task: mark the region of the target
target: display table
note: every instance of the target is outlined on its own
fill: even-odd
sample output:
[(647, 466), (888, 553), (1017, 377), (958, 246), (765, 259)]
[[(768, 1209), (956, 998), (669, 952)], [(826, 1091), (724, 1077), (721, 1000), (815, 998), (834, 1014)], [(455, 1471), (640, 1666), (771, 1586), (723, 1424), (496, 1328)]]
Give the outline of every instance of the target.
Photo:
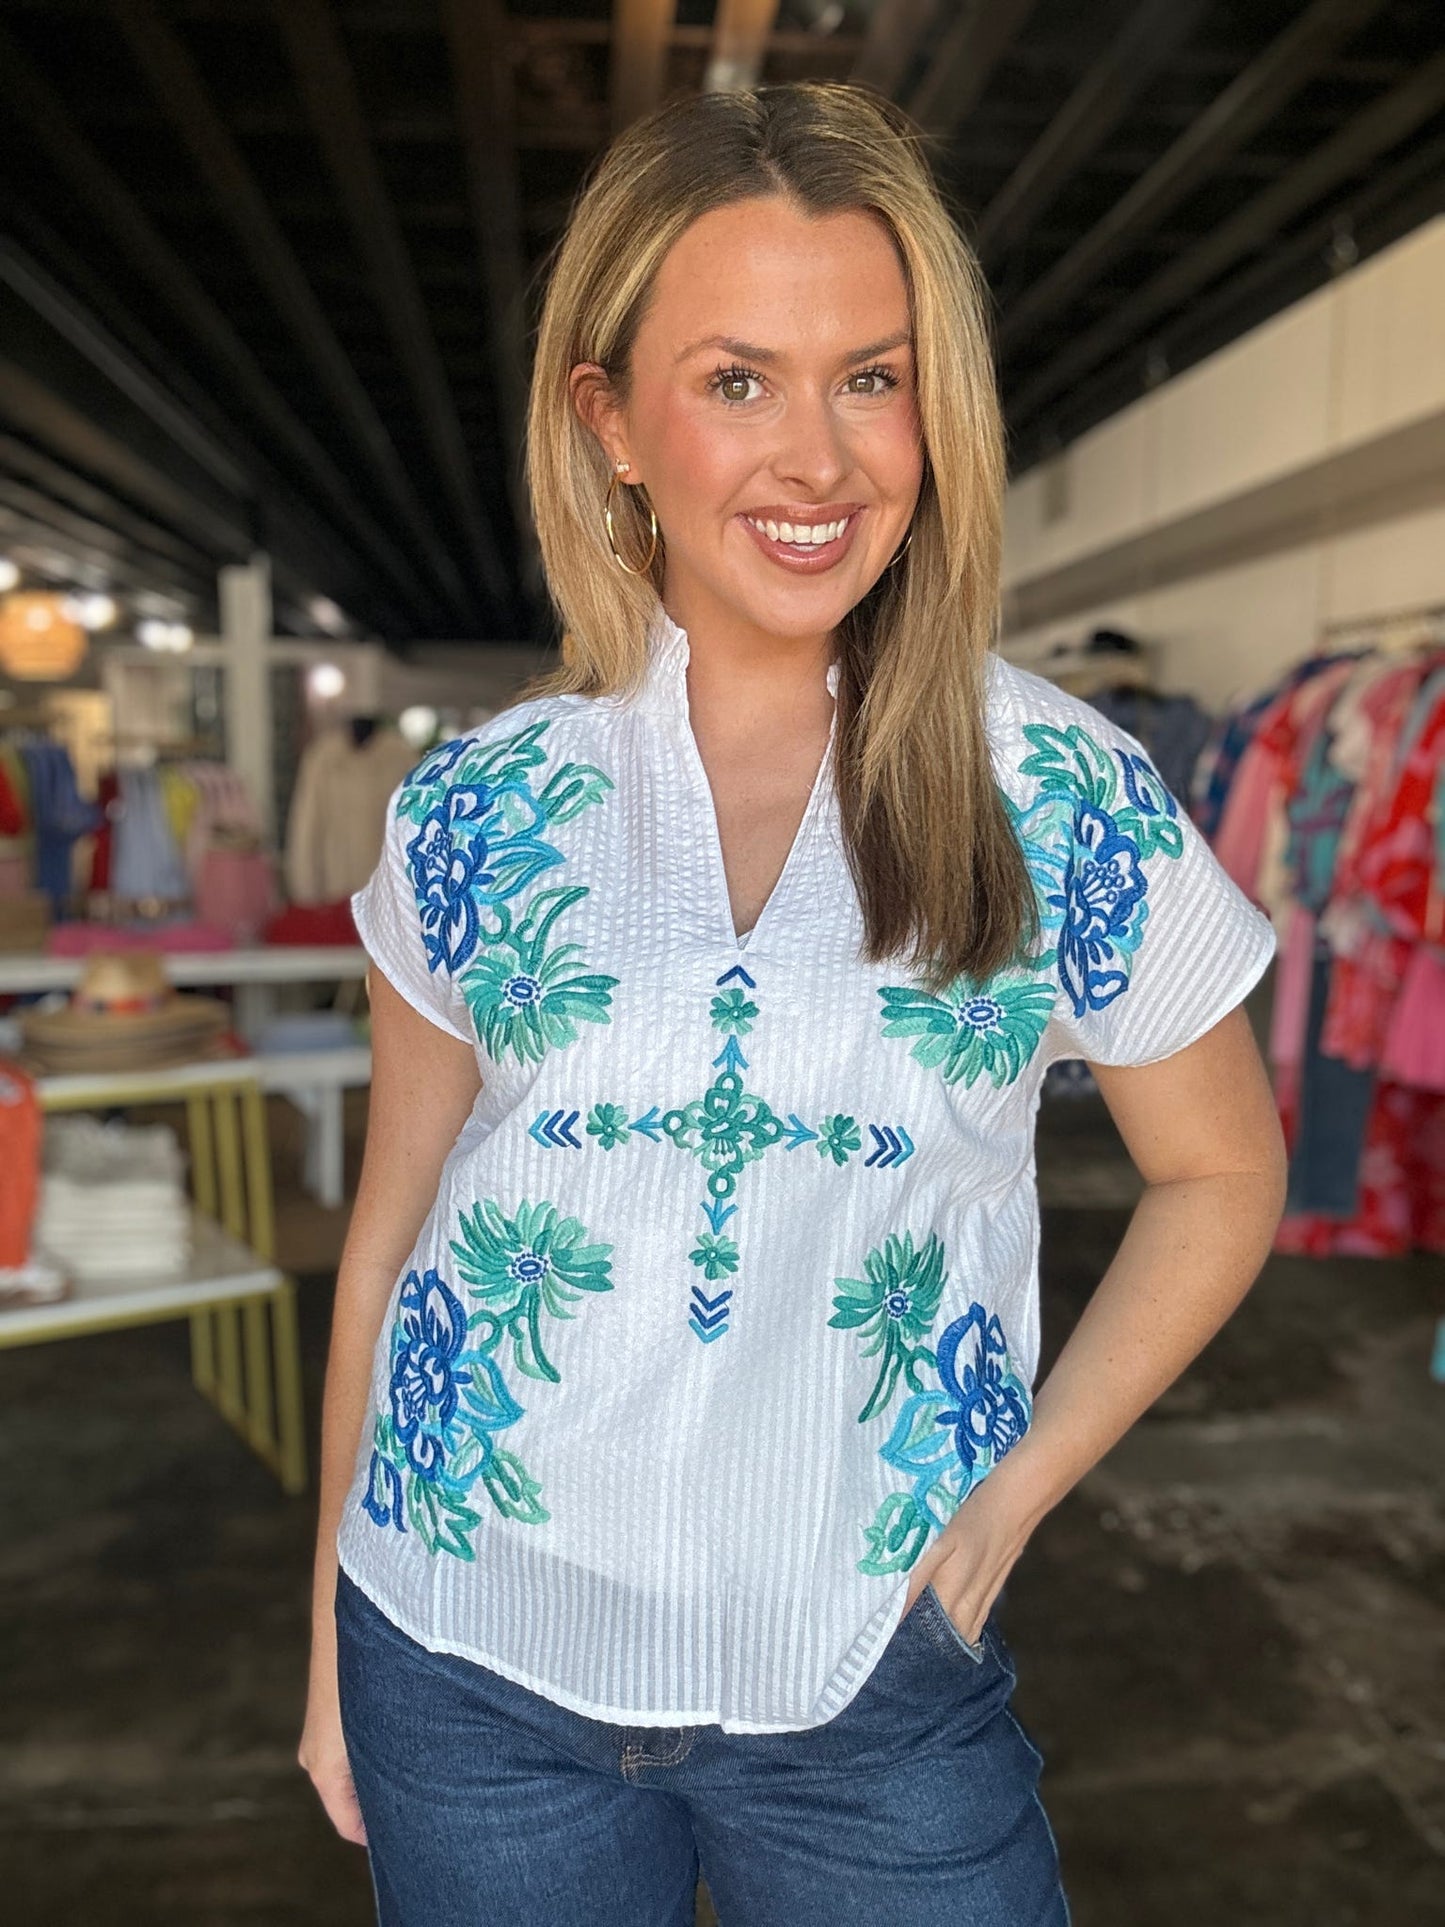
[[(180, 989), (234, 987), (236, 1029), (245, 1040), (256, 1037), (271, 1014), (271, 991), (280, 985), (359, 981), (368, 967), (367, 953), (359, 946), (274, 946), (223, 951), (164, 953), (168, 981)], [(331, 1050), (257, 1055), (251, 1060), (264, 1090), (286, 1096), (304, 1115), (307, 1127), (304, 1182), (321, 1203), (334, 1208), (343, 1202), (343, 1092), (370, 1084), (370, 1047), (359, 1044)], [(87, 959), (31, 953), (0, 953), (0, 995), (27, 995), (75, 989)]]
[[(236, 992), (236, 1027), (242, 1036), (253, 1036), (271, 1013), (270, 991), (278, 986), (361, 980), (368, 966), (367, 954), (360, 945), (272, 946), (224, 950), (162, 953), (166, 974), (172, 985), (182, 989), (233, 987)], [(53, 956), (40, 953), (0, 953), (0, 995), (28, 995), (76, 988), (88, 961), (83, 957)]]
[(52, 1304), (0, 1309), (0, 1349), (185, 1317), (190, 1320), (192, 1382), (274, 1473), (288, 1495), (303, 1491), (306, 1481), (299, 1342), (294, 1283), (273, 1264), (273, 1209), (264, 1095), (253, 1060), (196, 1063), (144, 1074), (63, 1075), (36, 1079), (38, 1098), (45, 1111), (95, 1110), (180, 1102), (186, 1109), (194, 1242), (184, 1273), (77, 1281), (71, 1296)]
[(370, 1086), (371, 1074), (370, 1045), (358, 1044), (316, 1051), (257, 1054), (250, 1060), (263, 1090), (285, 1096), (301, 1111), (308, 1122), (303, 1183), (323, 1205), (336, 1208), (344, 1202), (344, 1151), (343, 1098), (345, 1089)]

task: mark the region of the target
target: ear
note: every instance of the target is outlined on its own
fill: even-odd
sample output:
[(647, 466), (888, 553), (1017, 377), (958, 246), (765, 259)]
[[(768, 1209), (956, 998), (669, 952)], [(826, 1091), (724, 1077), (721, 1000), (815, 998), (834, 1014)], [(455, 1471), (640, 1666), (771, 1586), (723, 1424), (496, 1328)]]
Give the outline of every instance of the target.
[(574, 366), (569, 376), (569, 389), (573, 406), (579, 418), (597, 439), (610, 470), (618, 459), (626, 459), (627, 439), (623, 409), (605, 369), (595, 363), (581, 363)]

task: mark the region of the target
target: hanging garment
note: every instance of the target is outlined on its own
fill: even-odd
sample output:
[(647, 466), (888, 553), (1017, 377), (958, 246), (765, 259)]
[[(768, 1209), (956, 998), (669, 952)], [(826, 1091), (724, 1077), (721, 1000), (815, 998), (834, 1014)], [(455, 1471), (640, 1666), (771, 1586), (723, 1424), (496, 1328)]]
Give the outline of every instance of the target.
[(35, 854), (35, 876), (37, 887), (49, 897), (56, 916), (64, 916), (73, 895), (72, 860), (76, 841), (99, 827), (99, 812), (80, 795), (70, 754), (62, 745), (34, 737), (23, 742), (21, 752), (25, 762)]
[(382, 846), (388, 798), (416, 761), (415, 753), (396, 729), (381, 727), (358, 746), (349, 729), (329, 728), (308, 747), (301, 759), (287, 827), (285, 866), (287, 887), (292, 901), (305, 905), (326, 904), (347, 898), (364, 885), (375, 867)]
[(1212, 718), (1192, 697), (1126, 686), (1103, 688), (1089, 698), (1090, 705), (1140, 741), (1172, 794), (1181, 799), (1190, 796), (1196, 765), (1212, 730)]
[(160, 772), (153, 768), (121, 770), (111, 858), (111, 893), (124, 902), (182, 903), (189, 898), (189, 881), (166, 809)]

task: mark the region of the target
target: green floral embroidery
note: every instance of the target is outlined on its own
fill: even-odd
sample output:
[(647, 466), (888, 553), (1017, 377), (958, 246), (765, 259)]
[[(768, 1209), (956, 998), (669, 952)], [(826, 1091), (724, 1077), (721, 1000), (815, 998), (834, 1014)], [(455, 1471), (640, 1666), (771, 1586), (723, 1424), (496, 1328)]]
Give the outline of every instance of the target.
[(594, 1105), (589, 1113), (586, 1126), (587, 1133), (597, 1138), (602, 1149), (609, 1150), (628, 1141), (629, 1135), (627, 1111), (622, 1106), (610, 1103), (599, 1103)]
[(541, 1315), (562, 1319), (573, 1316), (568, 1307), (586, 1293), (610, 1290), (610, 1246), (587, 1243), (585, 1229), (575, 1217), (563, 1216), (551, 1202), (523, 1203), (510, 1219), (495, 1201), (485, 1200), (459, 1218), (460, 1238), (451, 1242), (458, 1273), (484, 1308), (471, 1316), (468, 1325), (511, 1340), (517, 1367), (528, 1376), (557, 1382), (559, 1374), (542, 1347)]
[(707, 1187), (713, 1199), (730, 1198), (744, 1165), (759, 1158), (783, 1136), (784, 1125), (763, 1099), (744, 1090), (742, 1077), (735, 1071), (722, 1071), (702, 1097), (663, 1115), (662, 1126), (673, 1143), (697, 1156), (709, 1174)]
[(838, 1167), (844, 1165), (850, 1156), (861, 1149), (861, 1136), (855, 1119), (851, 1116), (835, 1114), (822, 1120), (817, 1149), (820, 1157), (831, 1158)]
[(718, 1029), (735, 1035), (746, 1035), (759, 1013), (758, 1006), (747, 998), (741, 990), (735, 988), (713, 997), (711, 1004), (712, 1023)]
[(700, 1267), (710, 1282), (736, 1271), (739, 1261), (739, 1251), (735, 1242), (728, 1236), (700, 1233), (697, 1245), (689, 1254), (692, 1263)]
[(507, 906), (496, 906), (497, 927), (491, 939), (459, 981), (485, 1050), (494, 1061), (501, 1061), (509, 1052), (522, 1062), (539, 1062), (549, 1049), (575, 1041), (578, 1022), (609, 1023), (611, 992), (620, 980), (610, 975), (578, 972), (574, 962), (579, 946), (565, 943), (547, 950), (547, 937), (558, 916), (588, 893), (584, 885), (543, 890), (532, 897), (522, 918), (514, 927)]
[(884, 1037), (916, 1037), (910, 1054), (925, 1067), (939, 1069), (948, 1084), (962, 1078), (969, 1088), (985, 1075), (996, 1088), (1016, 1080), (1037, 1047), (1052, 1013), (1055, 995), (1052, 984), (1021, 977), (997, 976), (980, 990), (959, 979), (942, 998), (913, 987), (882, 987)]
[(859, 1418), (862, 1423), (887, 1403), (903, 1370), (911, 1374), (919, 1356), (932, 1357), (918, 1342), (926, 1337), (938, 1308), (944, 1282), (943, 1245), (932, 1233), (922, 1247), (916, 1250), (910, 1233), (888, 1236), (882, 1247), (867, 1253), (864, 1280), (841, 1278), (830, 1327), (858, 1330), (870, 1340), (863, 1348), (864, 1357), (882, 1353), (877, 1379)]

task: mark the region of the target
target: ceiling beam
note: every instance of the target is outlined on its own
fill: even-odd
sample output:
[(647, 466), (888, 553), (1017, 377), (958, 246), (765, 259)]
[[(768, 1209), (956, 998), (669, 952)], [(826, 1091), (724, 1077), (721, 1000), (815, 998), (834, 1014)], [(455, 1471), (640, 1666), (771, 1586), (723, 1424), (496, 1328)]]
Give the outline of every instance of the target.
[(368, 271), (375, 299), (386, 321), (413, 396), (426, 440), (464, 535), (483, 594), (500, 610), (511, 615), (512, 587), (481, 495), (423, 298), (397, 217), (374, 157), (353, 71), (329, 0), (274, 0), (274, 16), (287, 46), (301, 96)]
[(214, 569), (204, 563), (184, 569), (173, 560), (139, 552), (107, 525), (92, 521), (27, 484), (0, 472), (0, 504), (49, 532), (53, 540), (90, 568), (104, 570), (112, 583), (132, 588), (162, 589), (174, 583), (195, 593), (210, 594), (214, 589)]
[(1444, 50), (1418, 68), (1412, 78), (1383, 95), (1277, 181), (1216, 227), (1197, 245), (1112, 308), (1101, 320), (1077, 335), (1013, 398), (1018, 420), (1023, 421), (1113, 353), (1143, 335), (1157, 317), (1174, 310), (1258, 248), (1272, 242), (1289, 221), (1414, 132), (1445, 103), (1445, 54)]
[(983, 212), (977, 225), (976, 246), (985, 260), (996, 258), (1002, 248), (1016, 244), (1082, 163), (1106, 142), (1140, 94), (1195, 29), (1206, 10), (1206, 0), (1143, 0), (1119, 34), (1113, 36)]
[(34, 70), (0, 26), (0, 97), (113, 246), (117, 247), (157, 300), (186, 326), (219, 371), (236, 400), (308, 479), (319, 495), (362, 545), (362, 553), (382, 568), (422, 616), (435, 607), (435, 599), (391, 537), (362, 506), (339, 467), (279, 394), (228, 318), (81, 133), (58, 94)]
[(140, 68), (241, 243), (258, 278), (301, 349), (380, 490), (405, 525), (415, 548), (459, 614), (468, 611), (469, 599), (455, 561), (437, 536), (434, 520), (421, 501), (385, 427), (350, 364), (285, 235), (276, 222), (247, 163), (224, 124), (188, 51), (148, 0), (111, 0), (111, 9)]
[(244, 558), (252, 545), (243, 513), (227, 513), (203, 502), (90, 419), (27, 370), (7, 358), (0, 358), (0, 418), (65, 461), (106, 481), (209, 552), (228, 560)]
[(676, 23), (676, 0), (613, 0), (609, 63), (609, 109), (613, 133), (619, 132), (660, 103), (665, 85), (669, 49)]
[(66, 508), (107, 529), (132, 548), (153, 554), (165, 563), (184, 571), (204, 572), (214, 568), (214, 557), (175, 535), (173, 531), (145, 517), (105, 489), (30, 444), (0, 432), (0, 472), (32, 486)]
[(1006, 351), (1157, 225), (1194, 188), (1230, 162), (1255, 133), (1268, 124), (1331, 61), (1335, 51), (1379, 13), (1385, 0), (1315, 0), (1264, 51), (1233, 79), (1203, 113), (1048, 272), (1007, 305), (997, 332), (1001, 350)]
[(927, 70), (905, 104), (910, 114), (928, 131), (944, 139), (951, 138), (976, 107), (993, 72), (1034, 9), (1038, 0), (970, 0), (970, 4), (958, 4), (955, 20), (939, 43)]
[(703, 84), (705, 91), (740, 91), (757, 86), (771, 33), (775, 24), (779, 0), (718, 0), (711, 48)]
[(506, 43), (506, 14), (499, 0), (442, 0), (442, 17), (450, 54), (471, 210), (486, 296), (506, 484), (522, 549), (520, 573), (526, 590), (534, 598), (541, 594), (540, 560), (523, 470), (528, 370), (526, 343), (529, 324), (516, 146), (514, 83)]
[(939, 0), (878, 0), (871, 13), (867, 30), (849, 77), (854, 84), (870, 87), (892, 99), (899, 96), (921, 46), (939, 8)]

